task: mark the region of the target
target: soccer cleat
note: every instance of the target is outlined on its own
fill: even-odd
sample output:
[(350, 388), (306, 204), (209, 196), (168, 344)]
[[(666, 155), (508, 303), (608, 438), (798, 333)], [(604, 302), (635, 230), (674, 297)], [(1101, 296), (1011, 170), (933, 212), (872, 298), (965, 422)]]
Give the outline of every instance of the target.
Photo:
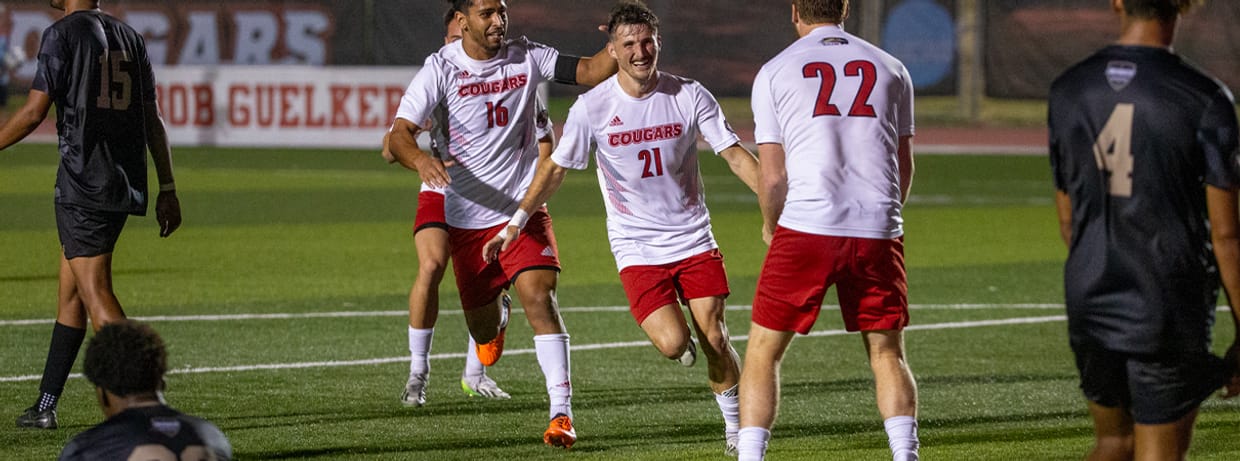
[(500, 388), (494, 380), (485, 375), (483, 375), (475, 380), (468, 378), (462, 376), (461, 383), (462, 390), (470, 397), (482, 397), (490, 399), (509, 399), (512, 397)]
[(401, 398), (401, 403), (406, 406), (415, 406), (420, 407), (424, 405), (426, 401), (426, 389), (428, 377), (424, 375), (410, 375)]
[(726, 437), (725, 446), (725, 455), (732, 457), (738, 457), (738, 435), (733, 434)]
[(479, 361), (484, 366), (489, 367), (497, 363), (502, 355), (503, 351), (506, 329), (509, 320), (511, 308), (511, 299), (506, 293), (501, 296), (500, 303), (500, 310), (499, 333), (490, 342), (477, 344), (476, 350)]
[(690, 335), (688, 344), (685, 351), (675, 360), (685, 367), (691, 367), (695, 364), (697, 356), (697, 341)]
[(567, 449), (571, 448), (575, 442), (577, 437), (570, 417), (563, 414), (559, 414), (550, 421), (548, 429), (544, 433), (544, 440), (545, 444), (555, 447), (561, 447)]
[(26, 428), (49, 429), (58, 429), (57, 415), (55, 409), (49, 408), (43, 411), (38, 411), (37, 406), (32, 406), (24, 411), (16, 420), (17, 427)]

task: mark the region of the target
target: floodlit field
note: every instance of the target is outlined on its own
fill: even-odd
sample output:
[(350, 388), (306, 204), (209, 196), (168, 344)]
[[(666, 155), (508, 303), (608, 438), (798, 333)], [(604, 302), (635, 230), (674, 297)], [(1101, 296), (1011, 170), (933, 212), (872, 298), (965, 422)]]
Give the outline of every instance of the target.
[[(178, 149), (175, 154), (185, 225), (171, 239), (159, 240), (152, 218), (132, 218), (115, 254), (115, 286), (130, 317), (148, 318), (170, 346), (169, 400), (174, 406), (216, 422), (231, 439), (238, 459), (504, 460), (509, 459), (647, 460), (724, 459), (721, 418), (706, 385), (705, 363), (688, 370), (658, 356), (623, 307), (626, 303), (605, 238), (602, 204), (593, 172), (574, 172), (550, 205), (563, 258), (560, 299), (574, 348), (572, 369), (578, 444), (568, 453), (544, 447), (540, 438), (547, 418), (543, 380), (535, 361), (528, 325), (517, 315), (508, 336), (508, 354), (489, 372), (514, 398), (508, 402), (468, 399), (457, 385), (466, 339), (452, 278), (445, 282), (427, 407), (410, 409), (397, 402), (408, 371), (404, 310), (416, 263), (410, 233), (418, 176), (383, 163), (375, 152)], [(1062, 315), (1061, 262), (1066, 252), (1057, 237), (1047, 160), (1041, 157), (921, 156), (905, 218), (913, 327), (907, 333), (910, 363), (920, 383), (922, 452), (926, 460), (1080, 459), (1092, 442), (1091, 428), (1077, 387)], [(53, 459), (70, 437), (101, 420), (91, 387), (84, 379), (72, 378), (62, 399), (59, 431), (17, 430), (10, 421), (35, 398), (54, 313), (58, 246), (51, 207), (56, 155), (51, 146), (24, 145), (0, 154), (0, 460)], [(836, 311), (828, 309), (811, 336), (795, 339), (784, 367), (784, 402), (769, 454), (771, 459), (889, 460), (859, 336), (845, 335)], [(756, 199), (717, 158), (703, 157), (708, 199), (734, 291), (728, 321), (742, 355), (755, 282), (764, 252)], [(1212, 399), (1203, 406), (1191, 459), (1240, 460), (1240, 403)], [(1216, 351), (1229, 344), (1234, 331), (1225, 320), (1215, 336)]]

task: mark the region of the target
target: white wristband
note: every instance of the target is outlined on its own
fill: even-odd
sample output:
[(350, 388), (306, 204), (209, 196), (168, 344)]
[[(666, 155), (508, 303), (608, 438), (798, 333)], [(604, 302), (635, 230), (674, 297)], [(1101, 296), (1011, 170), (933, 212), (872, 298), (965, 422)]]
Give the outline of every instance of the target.
[(527, 222), (529, 218), (529, 214), (525, 211), (519, 208), (514, 214), (509, 222), (509, 226), (514, 226), (519, 229), (523, 229)]
[(161, 183), (159, 189), (160, 192), (167, 192), (176, 190), (175, 182), (170, 182), (168, 183)]

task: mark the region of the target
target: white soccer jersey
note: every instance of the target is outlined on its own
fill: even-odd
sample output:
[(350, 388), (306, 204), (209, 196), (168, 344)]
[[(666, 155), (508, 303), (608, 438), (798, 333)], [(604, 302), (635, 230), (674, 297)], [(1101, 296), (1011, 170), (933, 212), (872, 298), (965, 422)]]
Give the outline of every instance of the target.
[(609, 240), (619, 269), (634, 265), (657, 265), (681, 260), (717, 247), (711, 229), (699, 168), (696, 143), (700, 133), (717, 153), (740, 141), (727, 122), (715, 98), (697, 82), (661, 72), (655, 91), (637, 100), (621, 90), (615, 75), (580, 97), (570, 109), (561, 140), (552, 156), (553, 162), (565, 168), (584, 169), (588, 166), (590, 150), (594, 149), (600, 187), (604, 194)]
[[(443, 151), (448, 144), (447, 110), (441, 103), (433, 113), (433, 119), (428, 119), (429, 127), (423, 127), (428, 129), (431, 153), (438, 158), (444, 158)], [(554, 127), (549, 117), (544, 103), (540, 99), (536, 105), (535, 139), (541, 139), (551, 133)], [(444, 194), (447, 187), (433, 187), (423, 182), (420, 188), (420, 192), (431, 192)]]
[(422, 69), (415, 76), (402, 99), (396, 116), (415, 123), (428, 119), (437, 105), (443, 103), (447, 110), (447, 143), (442, 155), (456, 163), (446, 169), (453, 182), (445, 192), (445, 212), (448, 225), (459, 228), (482, 229), (506, 222), (516, 209), (531, 181), (537, 156), (536, 120), (546, 118), (537, 116), (536, 89), (539, 82), (551, 80), (559, 53), (555, 49), (521, 38), (506, 41), (496, 58), (479, 62), (466, 55), (460, 41), (449, 44), (427, 58)]
[(764, 65), (755, 78), (752, 97), (756, 143), (781, 143), (786, 153), (788, 187), (787, 200), (778, 224), (794, 230), (821, 235), (886, 239), (903, 235), (897, 154), (899, 137), (914, 134), (912, 80), (902, 63), (885, 52), (835, 26), (823, 26), (802, 37)]

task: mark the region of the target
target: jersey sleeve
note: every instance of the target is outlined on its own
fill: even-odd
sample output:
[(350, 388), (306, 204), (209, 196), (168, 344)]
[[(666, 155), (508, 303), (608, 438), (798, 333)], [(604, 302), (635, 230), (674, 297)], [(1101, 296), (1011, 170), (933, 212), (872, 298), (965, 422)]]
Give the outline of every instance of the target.
[(914, 85), (911, 76), (906, 67), (902, 66), (899, 75), (901, 79), (902, 89), (896, 115), (897, 128), (899, 136), (912, 136), (915, 134), (914, 111)]
[(527, 41), (527, 51), (529, 56), (536, 65), (543, 80), (549, 81), (554, 80), (556, 71), (556, 64), (560, 57), (560, 52), (556, 49), (551, 47), (537, 42)]
[(592, 150), (593, 137), (588, 116), (588, 108), (583, 97), (579, 97), (570, 109), (569, 113), (564, 125), (562, 136), (551, 157), (556, 164), (566, 168), (580, 170), (587, 169), (589, 162), (589, 154)]
[(52, 95), (66, 88), (69, 73), (62, 71), (66, 63), (65, 54), (59, 32), (55, 27), (49, 27), (43, 32), (37, 59), (37, 66), (35, 75), (32, 82), (31, 88)]
[(696, 83), (691, 86), (694, 90), (694, 112), (703, 137), (711, 145), (713, 150), (718, 153), (740, 141), (738, 136), (727, 121), (715, 97), (702, 85)]
[(404, 119), (415, 124), (422, 124), (431, 117), (434, 109), (440, 102), (443, 96), (442, 86), (444, 81), (443, 68), (434, 54), (427, 58), (423, 66), (415, 75), (402, 98), (396, 114), (396, 119)]
[(1232, 95), (1221, 87), (1203, 116), (1197, 135), (1198, 140), (1202, 147), (1207, 169), (1204, 180), (1207, 184), (1224, 189), (1240, 189), (1240, 164), (1237, 159), (1240, 154), (1240, 135), (1238, 135), (1237, 120)]
[(751, 106), (753, 114), (755, 127), (755, 142), (759, 144), (769, 143), (782, 144), (784, 141), (775, 112), (774, 99), (771, 93), (770, 70), (764, 66), (755, 77), (751, 99)]

